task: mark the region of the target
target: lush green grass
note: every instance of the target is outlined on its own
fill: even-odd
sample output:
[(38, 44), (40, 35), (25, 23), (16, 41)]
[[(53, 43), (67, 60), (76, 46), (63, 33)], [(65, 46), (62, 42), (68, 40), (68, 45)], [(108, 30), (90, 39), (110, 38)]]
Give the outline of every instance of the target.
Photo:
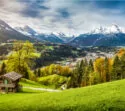
[(47, 91), (36, 90), (28, 88), (23, 88), (21, 92), (20, 90), (20, 93), (42, 93)]
[(0, 95), (0, 111), (125, 111), (125, 80), (121, 80), (114, 82), (101, 84), (84, 88), (81, 88), (66, 90), (67, 91), (48, 93), (50, 92), (42, 93), (24, 93), (10, 94)]

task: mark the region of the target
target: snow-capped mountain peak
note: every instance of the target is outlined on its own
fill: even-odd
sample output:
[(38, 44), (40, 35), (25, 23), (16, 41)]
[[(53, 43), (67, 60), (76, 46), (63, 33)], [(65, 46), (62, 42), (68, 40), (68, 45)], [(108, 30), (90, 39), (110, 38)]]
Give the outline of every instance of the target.
[(111, 25), (113, 26), (104, 27), (100, 26), (99, 28), (95, 28), (94, 30), (89, 33), (91, 34), (104, 34), (117, 33), (123, 33), (124, 31), (124, 29), (115, 24)]
[(27, 25), (25, 27), (24, 25), (24, 30), (32, 34), (35, 34), (36, 32), (36, 31)]
[(106, 29), (101, 26), (99, 28), (95, 28), (92, 32), (91, 30), (91, 33), (96, 34), (101, 33), (105, 33), (105, 31)]
[(27, 25), (23, 27), (15, 27), (15, 31), (16, 30), (23, 34), (28, 36), (32, 36), (32, 37), (36, 35), (38, 35), (36, 31)]
[(0, 30), (12, 31), (12, 29), (9, 25), (4, 22), (5, 21), (0, 20)]
[(122, 32), (121, 27), (119, 27), (119, 26), (115, 24), (113, 25), (110, 27), (109, 26), (109, 31), (112, 33), (118, 33)]

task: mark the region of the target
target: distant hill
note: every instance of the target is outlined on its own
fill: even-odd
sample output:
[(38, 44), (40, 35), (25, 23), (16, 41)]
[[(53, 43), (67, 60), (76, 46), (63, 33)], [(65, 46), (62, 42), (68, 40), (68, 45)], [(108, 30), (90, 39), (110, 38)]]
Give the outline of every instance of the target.
[(0, 42), (6, 42), (8, 40), (26, 40), (33, 41), (33, 39), (32, 38), (22, 34), (17, 31), (11, 27), (6, 23), (4, 21), (0, 20)]

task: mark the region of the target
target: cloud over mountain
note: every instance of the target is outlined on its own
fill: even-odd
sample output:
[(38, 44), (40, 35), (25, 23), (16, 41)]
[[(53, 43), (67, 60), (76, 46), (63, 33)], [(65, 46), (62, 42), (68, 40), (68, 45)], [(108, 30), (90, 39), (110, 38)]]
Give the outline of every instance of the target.
[(8, 23), (13, 27), (19, 26), (28, 25), (33, 28), (40, 32), (62, 32), (68, 34), (78, 34), (89, 31), (92, 29), (101, 25), (108, 26), (112, 24), (113, 23), (115, 23), (121, 26), (121, 27), (125, 27), (124, 21), (125, 13), (125, 7), (124, 9), (125, 2), (123, 1), (115, 0), (117, 1), (100, 1), (90, 0), (86, 1), (80, 0), (10, 0), (0, 0), (0, 18), (7, 22)]

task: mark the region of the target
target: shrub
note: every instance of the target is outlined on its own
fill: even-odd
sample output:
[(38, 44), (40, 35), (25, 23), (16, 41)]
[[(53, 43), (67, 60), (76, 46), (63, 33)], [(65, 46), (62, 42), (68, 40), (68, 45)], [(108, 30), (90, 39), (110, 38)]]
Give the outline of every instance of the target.
[(44, 77), (38, 78), (38, 82), (45, 85), (50, 85), (61, 86), (63, 84), (67, 83), (68, 79), (67, 77), (56, 75), (58, 74), (53, 74), (55, 75), (51, 75)]

